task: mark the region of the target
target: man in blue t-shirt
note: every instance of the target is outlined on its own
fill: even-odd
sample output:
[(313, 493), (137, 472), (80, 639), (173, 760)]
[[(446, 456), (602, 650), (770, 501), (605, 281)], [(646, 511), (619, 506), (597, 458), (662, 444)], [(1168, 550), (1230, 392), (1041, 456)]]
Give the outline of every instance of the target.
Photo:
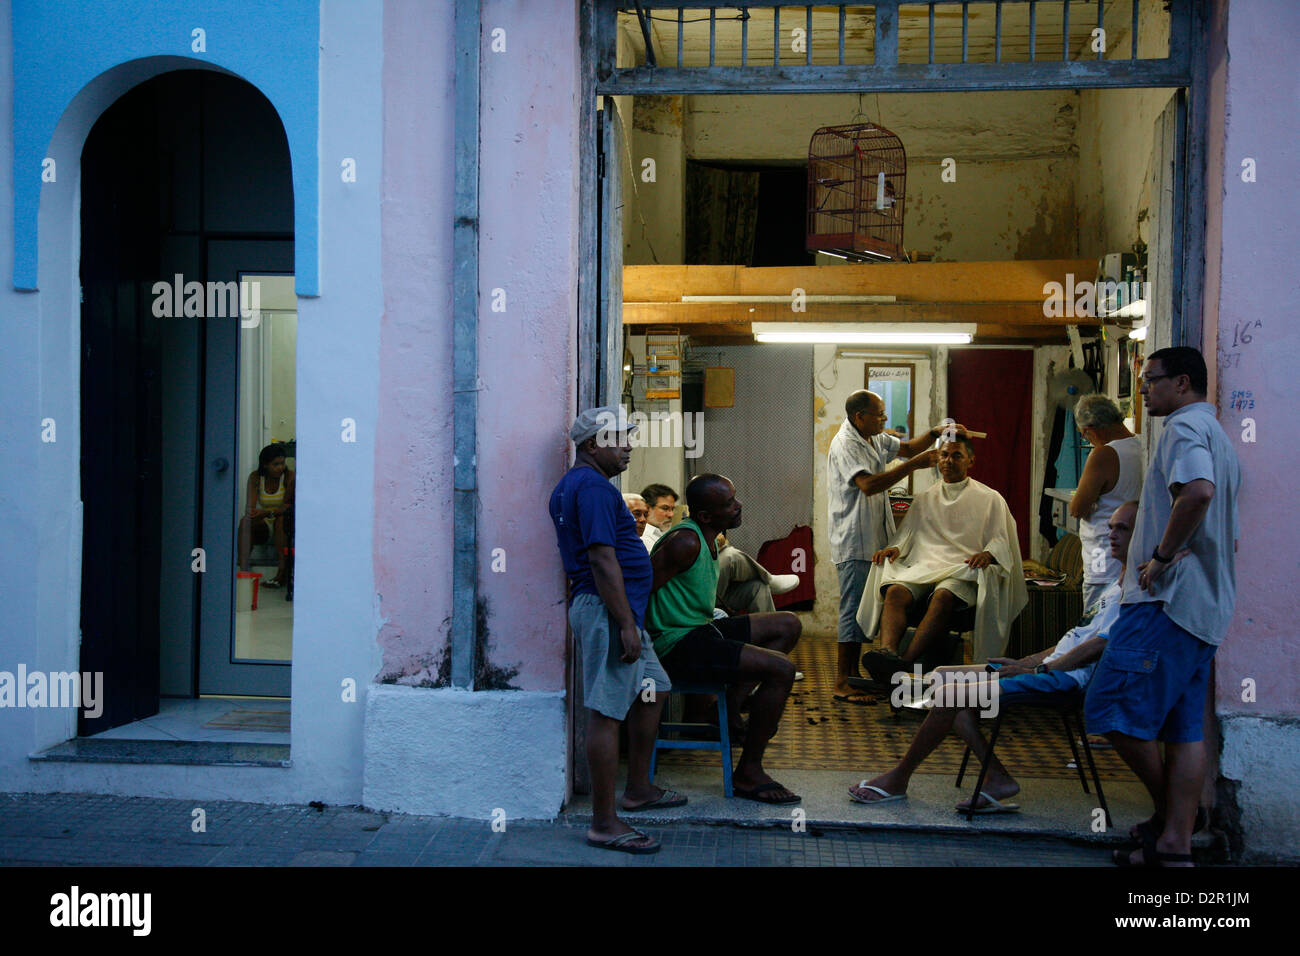
[(605, 407), (586, 410), (577, 417), (569, 433), (576, 447), (575, 464), (563, 477), (551, 495), (549, 507), (570, 589), (569, 622), (580, 654), (588, 719), (586, 746), (592, 789), (593, 821), (587, 835), (588, 845), (637, 854), (657, 853), (660, 842), (619, 820), (614, 799), (619, 723), (628, 721), (628, 780), (619, 806), (626, 812), (682, 806), (687, 798), (650, 784), (649, 764), (664, 698), (671, 685), (643, 625), (653, 577), (648, 551), (636, 533), (636, 522), (610, 479), (627, 468), (631, 451), (630, 436), (638, 426), (626, 423), (619, 408)]

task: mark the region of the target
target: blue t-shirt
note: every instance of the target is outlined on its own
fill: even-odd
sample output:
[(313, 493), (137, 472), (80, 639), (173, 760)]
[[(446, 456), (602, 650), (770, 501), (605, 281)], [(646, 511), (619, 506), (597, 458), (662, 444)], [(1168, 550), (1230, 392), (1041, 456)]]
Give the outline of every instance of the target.
[(636, 523), (619, 491), (597, 469), (587, 466), (576, 466), (565, 473), (550, 497), (549, 510), (556, 529), (558, 545), (570, 584), (571, 596), (584, 593), (599, 596), (586, 550), (593, 545), (607, 545), (613, 547), (622, 572), (629, 605), (639, 627), (643, 626), (653, 578), (653, 572), (647, 549), (636, 533)]

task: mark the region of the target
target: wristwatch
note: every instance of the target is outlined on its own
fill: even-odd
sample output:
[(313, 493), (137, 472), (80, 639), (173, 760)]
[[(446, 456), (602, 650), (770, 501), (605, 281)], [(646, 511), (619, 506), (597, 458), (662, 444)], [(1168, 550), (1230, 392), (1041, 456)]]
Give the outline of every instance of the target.
[(1159, 553), (1158, 544), (1152, 554), (1152, 559), (1167, 564), (1171, 562), (1171, 559), (1163, 556)]
[(1042, 674), (1047, 673), (1049, 669), (1046, 664), (1041, 662), (1035, 666), (1033, 674)]

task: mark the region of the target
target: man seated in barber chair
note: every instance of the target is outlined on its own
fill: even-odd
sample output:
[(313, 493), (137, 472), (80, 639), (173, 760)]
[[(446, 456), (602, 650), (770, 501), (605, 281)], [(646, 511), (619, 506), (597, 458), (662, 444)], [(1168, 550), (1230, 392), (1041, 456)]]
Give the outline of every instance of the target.
[[(948, 662), (950, 629), (958, 612), (971, 609), (975, 661), (982, 663), (1003, 650), (1010, 626), (1027, 602), (1015, 520), (1000, 494), (967, 475), (975, 460), (972, 439), (952, 434), (941, 443), (937, 466), (942, 479), (916, 496), (893, 545), (875, 553), (856, 620), (866, 635), (878, 633), (882, 649), (865, 654), (862, 661), (874, 680), (888, 686), (895, 671), (909, 671), (918, 660), (926, 670)], [(925, 609), (909, 645), (900, 647), (910, 620), (924, 604)]]

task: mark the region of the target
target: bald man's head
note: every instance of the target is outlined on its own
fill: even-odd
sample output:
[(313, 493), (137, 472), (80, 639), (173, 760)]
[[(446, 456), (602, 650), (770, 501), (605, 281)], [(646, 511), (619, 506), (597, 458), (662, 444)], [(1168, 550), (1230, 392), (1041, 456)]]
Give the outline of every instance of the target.
[(741, 506), (736, 498), (734, 484), (724, 476), (713, 474), (701, 474), (692, 479), (685, 489), (685, 497), (692, 519), (703, 527), (723, 531), (740, 525)]
[(1126, 563), (1130, 544), (1135, 526), (1139, 502), (1134, 499), (1117, 506), (1108, 522), (1111, 557)]
[(887, 418), (883, 399), (874, 393), (866, 390), (857, 390), (848, 397), (845, 404), (846, 417), (856, 430), (865, 437), (871, 437), (883, 431)]

